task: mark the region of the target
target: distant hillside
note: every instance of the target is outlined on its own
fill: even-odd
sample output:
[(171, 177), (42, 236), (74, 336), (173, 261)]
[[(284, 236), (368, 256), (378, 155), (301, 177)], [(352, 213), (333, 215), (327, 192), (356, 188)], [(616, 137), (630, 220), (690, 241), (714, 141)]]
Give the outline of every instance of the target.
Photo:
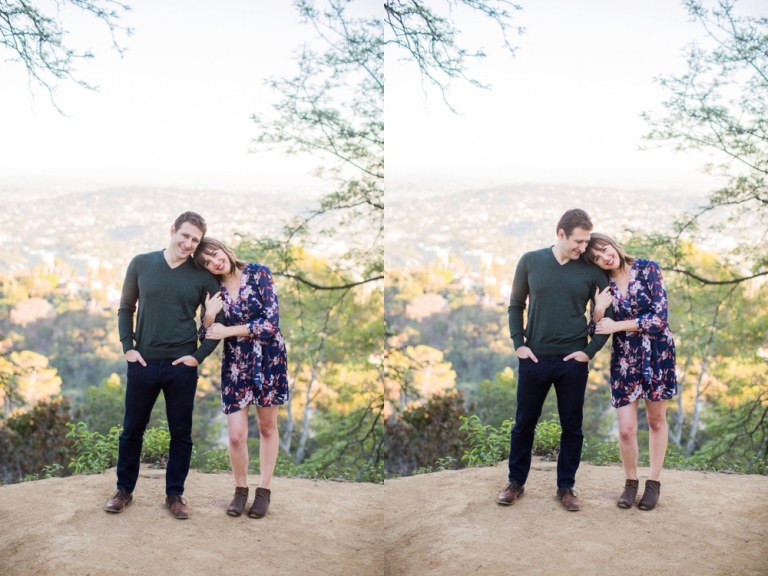
[(197, 211), (206, 218), (211, 236), (229, 239), (235, 231), (257, 235), (277, 231), (287, 219), (304, 212), (313, 204), (309, 198), (301, 195), (239, 194), (219, 191), (139, 188), (115, 188), (94, 192), (62, 194), (43, 197), (36, 195), (29, 199), (17, 196), (3, 199), (0, 217), (0, 271), (30, 267), (53, 258), (58, 258), (83, 271), (98, 260), (122, 270), (132, 256), (138, 253), (162, 248), (167, 244), (168, 230), (176, 216), (187, 209)]
[(514, 261), (525, 251), (552, 244), (555, 238), (555, 227), (560, 216), (568, 209), (578, 207), (585, 209), (590, 215), (597, 231), (622, 236), (626, 230), (656, 231), (669, 228), (674, 216), (703, 202), (702, 194), (680, 191), (634, 190), (556, 185), (510, 185), (490, 188), (440, 191), (416, 186), (388, 191), (386, 222), (386, 265), (397, 268), (427, 262), (448, 254), (457, 255), (463, 260), (477, 266), (482, 258), (492, 256)]
[[(768, 478), (763, 476), (664, 470), (661, 477), (661, 500), (656, 510), (620, 509), (614, 504), (625, 482), (622, 467), (581, 464), (575, 486), (583, 507), (579, 512), (566, 512), (556, 498), (556, 463), (535, 459), (522, 499), (511, 507), (496, 505), (495, 498), (506, 482), (507, 470), (506, 461), (494, 467), (435, 473), (395, 479), (385, 483), (385, 528), (383, 532), (388, 574), (401, 576), (504, 575), (622, 576), (626, 575), (691, 576), (711, 575), (740, 576), (768, 574)], [(641, 488), (649, 469), (640, 469)]]
[[(264, 519), (234, 518), (225, 514), (234, 486), (231, 474), (204, 474), (192, 470), (187, 480), (185, 496), (192, 512), (189, 520), (175, 520), (164, 506), (164, 471), (143, 468), (134, 496), (136, 501), (122, 514), (107, 514), (102, 507), (114, 490), (115, 469), (103, 474), (44, 480), (0, 487), (0, 573), (4, 576), (48, 575), (52, 576), (177, 575), (332, 575), (383, 576), (382, 524), (383, 486), (372, 484), (277, 478), (273, 481), (270, 511)], [(252, 492), (258, 477), (249, 477)]]

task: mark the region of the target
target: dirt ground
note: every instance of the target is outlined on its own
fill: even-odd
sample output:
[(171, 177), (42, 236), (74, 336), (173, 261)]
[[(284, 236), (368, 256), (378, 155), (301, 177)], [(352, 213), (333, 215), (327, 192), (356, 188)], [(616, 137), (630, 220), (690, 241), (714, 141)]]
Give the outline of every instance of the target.
[[(113, 469), (102, 474), (44, 480), (0, 487), (0, 576), (57, 575), (99, 576), (106, 575), (278, 575), (329, 574), (382, 575), (384, 553), (380, 540), (383, 528), (382, 485), (281, 478), (273, 479), (271, 508), (265, 519), (231, 518), (224, 513), (234, 490), (231, 474), (190, 473), (185, 490), (191, 516), (188, 520), (175, 520), (164, 506), (164, 471), (142, 469), (132, 505), (122, 514), (107, 514), (102, 507), (113, 491), (116, 477)], [(252, 492), (259, 478), (249, 477)]]
[(456, 575), (674, 575), (768, 575), (768, 477), (664, 470), (659, 508), (653, 511), (622, 510), (614, 505), (624, 481), (621, 467), (581, 465), (576, 487), (582, 503), (581, 512), (567, 513), (555, 498), (555, 464), (535, 460), (523, 499), (510, 508), (496, 505), (495, 497), (506, 481), (506, 465), (393, 479), (381, 485), (275, 478), (270, 512), (265, 519), (230, 518), (224, 512), (232, 493), (231, 475), (191, 472), (185, 487), (192, 517), (184, 522), (172, 518), (164, 506), (164, 472), (145, 468), (136, 489), (134, 503), (123, 514), (109, 515), (102, 506), (114, 489), (114, 469), (103, 474), (46, 480), (0, 487), (0, 575), (215, 575)]
[[(557, 500), (555, 464), (535, 460), (522, 499), (510, 507), (496, 505), (495, 498), (506, 482), (506, 462), (490, 468), (467, 469), (397, 479), (385, 482), (385, 520), (386, 574), (399, 575), (585, 575), (589, 576), (650, 575), (698, 576), (703, 575), (768, 575), (768, 478), (763, 476), (664, 470), (661, 477), (661, 499), (656, 510), (620, 509), (614, 504), (624, 484), (623, 469), (613, 466), (600, 467), (582, 464), (578, 472), (576, 490), (583, 506), (580, 512), (566, 512)], [(641, 492), (648, 470), (640, 469)]]

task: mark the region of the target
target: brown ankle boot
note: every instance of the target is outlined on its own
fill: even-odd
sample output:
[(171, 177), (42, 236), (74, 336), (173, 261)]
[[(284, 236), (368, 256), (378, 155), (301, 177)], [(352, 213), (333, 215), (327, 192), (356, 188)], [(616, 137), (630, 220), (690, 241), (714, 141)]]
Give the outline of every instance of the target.
[(617, 502), (617, 506), (624, 509), (630, 508), (633, 504), (636, 498), (639, 487), (639, 481), (635, 479), (636, 480), (626, 479), (624, 490)]
[(254, 501), (249, 511), (248, 516), (252, 518), (261, 518), (265, 516), (268, 510), (270, 501), (271, 490), (259, 487), (256, 489)]
[(240, 517), (247, 503), (249, 493), (249, 489), (246, 487), (236, 487), (234, 497), (227, 510), (227, 514), (231, 516)]
[(655, 508), (658, 502), (660, 491), (660, 481), (646, 480), (644, 493), (639, 503), (639, 508), (643, 510), (651, 510)]

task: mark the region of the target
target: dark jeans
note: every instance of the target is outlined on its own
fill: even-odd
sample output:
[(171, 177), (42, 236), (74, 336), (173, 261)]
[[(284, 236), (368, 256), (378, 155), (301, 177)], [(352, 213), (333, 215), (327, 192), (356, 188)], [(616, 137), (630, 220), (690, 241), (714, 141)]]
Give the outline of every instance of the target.
[(564, 361), (564, 356), (538, 356), (538, 364), (529, 359), (521, 359), (519, 365), (516, 420), (512, 430), (509, 460), (509, 481), (525, 485), (530, 468), (535, 428), (551, 385), (554, 384), (557, 397), (558, 410), (562, 431), (557, 469), (557, 487), (573, 487), (575, 483), (575, 475), (579, 466), (583, 439), (582, 427), (584, 399), (588, 373), (588, 364), (574, 360)]
[(161, 390), (165, 396), (168, 426), (171, 438), (169, 457), (166, 472), (166, 495), (181, 495), (184, 491), (184, 483), (189, 470), (193, 444), (191, 436), (193, 407), (198, 376), (197, 368), (179, 364), (173, 367), (172, 360), (147, 360), (146, 368), (137, 362), (129, 362), (123, 430), (119, 438), (119, 451), (117, 467), (117, 488), (133, 492), (139, 474), (143, 435), (149, 421), (152, 410)]

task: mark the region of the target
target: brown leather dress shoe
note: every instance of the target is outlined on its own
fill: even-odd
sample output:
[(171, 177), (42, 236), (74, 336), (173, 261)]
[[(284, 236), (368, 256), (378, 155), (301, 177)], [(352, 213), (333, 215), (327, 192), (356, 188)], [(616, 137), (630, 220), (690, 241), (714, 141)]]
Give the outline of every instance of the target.
[(249, 493), (249, 489), (246, 487), (236, 487), (234, 497), (227, 510), (227, 514), (231, 516), (240, 517), (247, 503)]
[(179, 495), (168, 495), (166, 498), (165, 505), (169, 508), (172, 515), (178, 519), (185, 519), (189, 518), (189, 509), (184, 499)]
[(566, 510), (571, 511), (576, 511), (580, 510), (580, 504), (577, 495), (571, 487), (560, 487), (557, 492), (557, 496)]
[(247, 515), (252, 518), (261, 518), (266, 515), (269, 507), (271, 492), (269, 489), (258, 487), (256, 489), (254, 501)]
[(639, 482), (636, 478), (635, 480), (627, 479), (625, 483), (624, 491), (622, 493), (617, 502), (617, 506), (624, 509), (631, 508), (636, 498), (639, 487)]
[(125, 510), (126, 507), (132, 503), (132, 493), (127, 492), (125, 489), (118, 489), (106, 504), (105, 511), (112, 513), (119, 513)]
[(645, 489), (638, 506), (643, 510), (651, 510), (655, 508), (658, 502), (660, 494), (660, 482), (651, 480), (650, 479), (645, 481)]
[(498, 496), (497, 499), (497, 503), (501, 505), (513, 505), (517, 500), (523, 496), (524, 492), (524, 486), (516, 482), (509, 482)]

